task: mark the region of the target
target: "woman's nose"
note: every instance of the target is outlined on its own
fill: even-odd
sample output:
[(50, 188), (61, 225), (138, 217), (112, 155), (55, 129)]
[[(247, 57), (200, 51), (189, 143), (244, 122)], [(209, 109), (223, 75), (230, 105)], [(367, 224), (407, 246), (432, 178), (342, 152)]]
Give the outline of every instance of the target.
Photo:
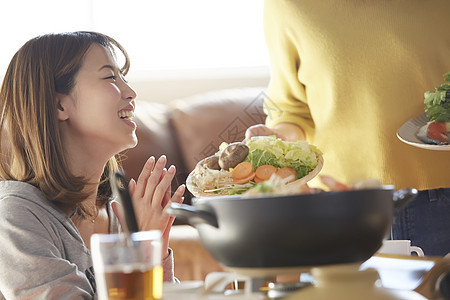
[(124, 99), (126, 99), (131, 100), (136, 98), (137, 97), (137, 93), (135, 91), (128, 83), (124, 82), (123, 81), (122, 94)]

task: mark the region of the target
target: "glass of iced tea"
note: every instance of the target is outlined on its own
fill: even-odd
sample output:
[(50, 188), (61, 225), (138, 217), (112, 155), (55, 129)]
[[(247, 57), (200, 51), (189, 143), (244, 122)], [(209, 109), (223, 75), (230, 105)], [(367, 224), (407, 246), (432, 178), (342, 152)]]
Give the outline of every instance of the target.
[(91, 238), (91, 250), (95, 275), (97, 293), (99, 300), (129, 300), (146, 299), (150, 300), (162, 298), (163, 272), (161, 264), (161, 232), (156, 229), (151, 231), (146, 231), (136, 232), (129, 235), (124, 233), (118, 234), (94, 234)]

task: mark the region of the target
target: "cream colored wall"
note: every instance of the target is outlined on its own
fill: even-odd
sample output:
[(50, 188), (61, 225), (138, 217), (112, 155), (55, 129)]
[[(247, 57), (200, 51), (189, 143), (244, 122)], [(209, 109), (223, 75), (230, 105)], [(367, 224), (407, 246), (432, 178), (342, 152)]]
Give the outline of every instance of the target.
[[(264, 87), (268, 85), (269, 79), (269, 70), (265, 67), (254, 67), (256, 68), (234, 69), (198, 70), (184, 71), (154, 71), (150, 72), (146, 71), (135, 71), (131, 70), (127, 78), (130, 84), (138, 94), (137, 100), (164, 103), (191, 96), (195, 94), (216, 90), (233, 88), (256, 87)], [(0, 76), (0, 83), (4, 79)]]
[(256, 87), (264, 87), (268, 85), (269, 79), (269, 72), (267, 67), (260, 67), (251, 69), (205, 70), (201, 70), (178, 73), (170, 72), (156, 72), (148, 73), (131, 71), (127, 77), (130, 84), (138, 94), (138, 100), (142, 100), (156, 102), (165, 103), (182, 98), (191, 96), (195, 94), (216, 90), (233, 88)]

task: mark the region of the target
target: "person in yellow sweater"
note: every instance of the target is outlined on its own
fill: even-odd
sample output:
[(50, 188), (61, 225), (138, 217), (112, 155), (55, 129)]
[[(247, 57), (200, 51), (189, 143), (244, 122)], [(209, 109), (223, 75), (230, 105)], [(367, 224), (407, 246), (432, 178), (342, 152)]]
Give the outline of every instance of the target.
[(266, 40), (271, 61), (271, 77), (265, 102), (266, 123), (247, 128), (246, 137), (275, 134), (287, 140), (306, 139), (323, 151), (324, 163), (322, 174), (329, 175), (347, 184), (366, 178), (377, 178), (387, 185), (394, 185), (396, 189), (411, 187), (419, 190), (419, 195), (409, 206), (396, 216), (392, 229), (392, 239), (410, 239), (414, 245), (422, 247), (426, 255), (446, 255), (450, 250), (450, 151), (434, 151), (417, 148), (404, 143), (397, 138), (396, 133), (400, 126), (410, 119), (424, 113), (424, 93), (443, 83), (443, 74), (450, 71), (450, 22), (450, 1), (444, 0), (422, 1), (351, 1), (265, 0), (264, 21)]

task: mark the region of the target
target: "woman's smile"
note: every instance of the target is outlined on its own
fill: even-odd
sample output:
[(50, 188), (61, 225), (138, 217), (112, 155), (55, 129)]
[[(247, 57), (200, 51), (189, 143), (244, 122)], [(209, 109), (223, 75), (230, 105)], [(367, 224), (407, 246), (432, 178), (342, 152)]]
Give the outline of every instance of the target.
[(123, 109), (118, 112), (118, 114), (119, 118), (126, 124), (134, 129), (136, 129), (137, 125), (136, 124), (133, 120), (134, 116), (135, 116), (134, 111), (133, 109)]

